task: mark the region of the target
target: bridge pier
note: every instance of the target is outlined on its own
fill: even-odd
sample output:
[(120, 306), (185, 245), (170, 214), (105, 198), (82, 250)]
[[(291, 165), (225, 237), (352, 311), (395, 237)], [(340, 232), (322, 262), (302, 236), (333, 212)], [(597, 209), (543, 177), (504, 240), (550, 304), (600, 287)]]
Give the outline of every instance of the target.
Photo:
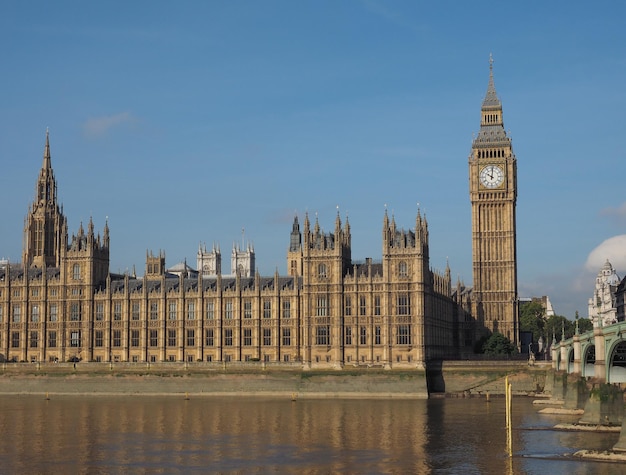
[(544, 392), (551, 394), (551, 399), (559, 401), (563, 401), (565, 396), (566, 387), (567, 373), (563, 371), (558, 371), (554, 370), (548, 372), (546, 376), (546, 382), (544, 388)]
[(586, 381), (578, 374), (567, 374), (565, 377), (565, 387), (566, 385), (563, 408), (575, 410), (578, 409), (584, 409), (589, 398), (589, 390)]
[(622, 425), (622, 432), (624, 432), (623, 416), (624, 412), (624, 391), (617, 385), (596, 382), (592, 384), (586, 404), (584, 406), (584, 414), (578, 423), (585, 424), (613, 426)]

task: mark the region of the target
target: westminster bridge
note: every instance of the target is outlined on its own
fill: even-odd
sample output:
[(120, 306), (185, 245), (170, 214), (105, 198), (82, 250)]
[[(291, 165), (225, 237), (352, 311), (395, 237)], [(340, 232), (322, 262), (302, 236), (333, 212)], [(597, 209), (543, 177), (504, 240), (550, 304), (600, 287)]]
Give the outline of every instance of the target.
[(621, 322), (607, 326), (596, 327), (592, 330), (582, 334), (575, 334), (573, 337), (552, 345), (552, 360), (553, 368), (557, 371), (564, 371), (569, 374), (581, 376), (583, 378), (592, 378), (597, 381), (610, 384), (621, 383), (626, 383), (626, 322)]

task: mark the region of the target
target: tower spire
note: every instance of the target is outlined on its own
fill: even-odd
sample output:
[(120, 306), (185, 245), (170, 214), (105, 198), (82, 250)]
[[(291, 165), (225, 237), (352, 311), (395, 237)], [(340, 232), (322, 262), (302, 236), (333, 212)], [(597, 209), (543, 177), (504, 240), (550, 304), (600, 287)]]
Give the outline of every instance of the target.
[(47, 170), (51, 169), (51, 158), (50, 153), (49, 134), (49, 130), (47, 127), (46, 132), (46, 140), (44, 149), (43, 160), (42, 168)]
[(489, 64), (489, 79), (487, 91), (482, 106), (482, 110), (489, 109), (501, 109), (501, 103), (498, 97), (496, 92), (493, 74), (493, 57), (490, 53)]

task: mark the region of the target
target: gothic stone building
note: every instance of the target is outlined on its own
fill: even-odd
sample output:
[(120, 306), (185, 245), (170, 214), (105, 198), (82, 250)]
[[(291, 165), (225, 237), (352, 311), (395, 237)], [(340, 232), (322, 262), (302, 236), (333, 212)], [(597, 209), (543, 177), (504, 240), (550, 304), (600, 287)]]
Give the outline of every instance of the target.
[(414, 230), (402, 231), (385, 211), (382, 227), (382, 259), (357, 262), (352, 261), (350, 225), (337, 215), (333, 232), (323, 233), (316, 218), (313, 227), (306, 215), (301, 232), (297, 215), (294, 220), (287, 253), (288, 276), (261, 276), (254, 269), (253, 249), (233, 249), (233, 275), (222, 275), (219, 248), (198, 250), (198, 271), (191, 272), (185, 263), (177, 273), (166, 271), (164, 253), (147, 253), (144, 277), (111, 274), (109, 267), (109, 229), (106, 223), (101, 237), (95, 234), (93, 221), (70, 237), (66, 219), (59, 205), (47, 138), (34, 201), (29, 208), (25, 223), (22, 263), (0, 262), (0, 360), (31, 361), (161, 362), (165, 361), (206, 362), (234, 362), (259, 361), (315, 367), (339, 367), (357, 365), (396, 367), (421, 367), (430, 360), (464, 356), (484, 331), (498, 331), (518, 343), (516, 225), (517, 169), (511, 141), (504, 130), (501, 103), (496, 94), (491, 64), (489, 82), (481, 110), (481, 125), (469, 158), (470, 197), (472, 213), (473, 288), (451, 283), (449, 267), (441, 274), (430, 269), (428, 223), (418, 210)]
[(96, 235), (92, 220), (70, 237), (66, 219), (57, 200), (57, 187), (51, 163), (49, 139), (46, 135), (43, 163), (37, 182), (35, 200), (29, 208), (25, 222), (23, 255), (21, 264), (5, 262), (0, 267), (0, 359), (7, 361), (184, 362), (234, 362), (257, 361), (298, 364), (307, 367), (338, 367), (357, 365), (396, 367), (420, 367), (429, 360), (457, 356), (461, 326), (465, 318), (460, 288), (451, 286), (449, 267), (442, 275), (429, 269), (428, 221), (418, 212), (414, 231), (403, 231), (385, 212), (382, 229), (382, 261), (352, 262), (350, 225), (337, 215), (334, 232), (323, 234), (317, 221), (312, 227), (306, 215), (302, 233), (297, 215), (294, 220), (287, 255), (288, 275), (248, 276), (238, 270), (234, 276), (201, 272), (167, 273), (164, 253), (147, 253), (144, 277), (111, 274), (109, 267), (109, 229), (106, 223), (102, 235)]

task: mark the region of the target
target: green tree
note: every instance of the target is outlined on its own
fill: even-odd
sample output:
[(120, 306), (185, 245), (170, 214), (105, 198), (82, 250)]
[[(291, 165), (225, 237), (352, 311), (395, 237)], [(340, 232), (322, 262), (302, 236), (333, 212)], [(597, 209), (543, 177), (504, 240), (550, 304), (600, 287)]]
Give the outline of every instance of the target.
[(546, 321), (545, 316), (545, 311), (541, 303), (537, 301), (530, 301), (532, 302), (525, 303), (520, 306), (520, 331), (525, 332), (532, 332), (533, 342), (537, 342), (540, 337), (546, 338), (545, 331), (545, 325)]
[(554, 336), (557, 342), (561, 340), (563, 332), (564, 330), (565, 338), (570, 338), (574, 335), (575, 331), (575, 323), (563, 316), (557, 315), (552, 315), (547, 319), (545, 327), (546, 337), (551, 341)]
[(502, 334), (498, 332), (494, 332), (487, 340), (483, 346), (483, 353), (487, 355), (511, 355), (517, 352), (516, 348), (509, 339)]
[(587, 318), (579, 318), (578, 321), (579, 331), (580, 333), (584, 333), (588, 331), (593, 330), (593, 324), (591, 320)]

